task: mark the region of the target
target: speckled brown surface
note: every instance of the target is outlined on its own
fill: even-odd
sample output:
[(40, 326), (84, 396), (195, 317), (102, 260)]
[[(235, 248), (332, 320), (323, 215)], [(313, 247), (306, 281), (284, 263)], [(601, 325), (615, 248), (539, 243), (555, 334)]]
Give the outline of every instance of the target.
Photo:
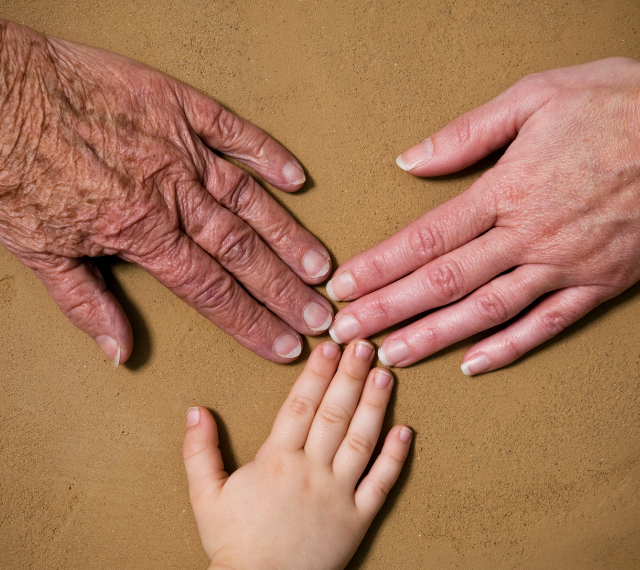
[[(295, 153), (313, 181), (300, 195), (277, 195), (305, 226), (321, 238), (339, 263), (386, 237), (418, 215), (467, 188), (478, 172), (437, 180), (417, 180), (395, 167), (395, 156), (460, 114), (490, 99), (526, 73), (616, 55), (640, 56), (640, 3), (633, 1), (352, 1), (167, 1), (3, 0), (0, 15), (50, 34), (110, 49), (138, 59), (188, 82), (264, 128)], [(33, 275), (0, 249), (0, 567), (9, 570), (36, 568), (113, 569), (205, 568), (207, 564), (190, 510), (180, 450), (187, 406), (198, 403), (215, 409), (223, 425), (224, 456), (236, 466), (250, 460), (267, 434), (276, 411), (303, 365), (271, 365), (241, 348), (138, 269), (124, 264), (102, 264), (112, 287), (132, 317), (137, 344), (130, 364), (113, 371), (94, 344), (64, 319)], [(628, 569), (640, 567), (640, 286), (635, 287), (512, 367), (476, 379), (462, 376), (459, 366), (467, 341), (398, 374), (391, 420), (406, 422), (416, 430), (413, 452), (401, 482), (349, 568), (376, 569)]]

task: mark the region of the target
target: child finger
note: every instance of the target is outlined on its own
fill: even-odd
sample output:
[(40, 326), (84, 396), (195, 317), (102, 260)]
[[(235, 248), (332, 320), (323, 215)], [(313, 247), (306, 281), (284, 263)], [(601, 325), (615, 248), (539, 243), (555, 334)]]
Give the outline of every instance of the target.
[(388, 435), (380, 455), (374, 463), (368, 475), (362, 481), (355, 492), (355, 503), (358, 511), (368, 526), (383, 504), (388, 494), (398, 478), (409, 451), (412, 435), (411, 430), (405, 426), (395, 426)]
[(361, 395), (363, 386), (374, 355), (374, 347), (370, 342), (363, 340), (355, 340), (346, 348), (337, 372), (324, 397), (311, 426), (305, 447), (305, 451), (310, 458), (330, 465), (338, 448), (344, 437)]
[(344, 480), (353, 489), (367, 466), (379, 437), (384, 417), (391, 393), (393, 380), (390, 372), (385, 369), (378, 368), (371, 371), (368, 377), (360, 400), (348, 429), (347, 433), (336, 454), (333, 463), (333, 471), (337, 477)]
[(338, 345), (329, 341), (321, 344), (313, 350), (304, 369), (279, 412), (274, 423), (268, 442), (287, 449), (303, 449), (314, 417), (336, 370), (340, 357), (340, 349)]

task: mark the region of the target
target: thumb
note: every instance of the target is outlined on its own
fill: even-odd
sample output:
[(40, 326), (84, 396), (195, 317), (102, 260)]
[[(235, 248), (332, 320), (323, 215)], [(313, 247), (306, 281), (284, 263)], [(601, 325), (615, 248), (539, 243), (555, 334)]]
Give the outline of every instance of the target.
[(456, 172), (469, 166), (515, 139), (525, 122), (551, 98), (552, 90), (542, 73), (525, 77), (499, 96), (485, 104), (457, 118), (435, 134), (404, 152), (396, 159), (396, 163), (404, 170), (418, 176), (436, 176)]
[(189, 491), (193, 509), (197, 521), (202, 508), (207, 508), (206, 499), (209, 493), (216, 492), (220, 489), (229, 475), (225, 472), (221, 454), (218, 445), (219, 444), (217, 427), (214, 419), (210, 412), (204, 407), (191, 407), (187, 413), (187, 426), (183, 446), (183, 456), (189, 487)]
[(92, 337), (115, 367), (130, 357), (133, 342), (131, 326), (121, 306), (114, 296), (107, 290), (105, 282), (97, 267), (91, 261), (73, 258), (54, 257), (44, 260), (40, 259), (36, 261), (31, 260), (27, 263), (36, 273), (43, 283), (49, 294), (72, 324)]

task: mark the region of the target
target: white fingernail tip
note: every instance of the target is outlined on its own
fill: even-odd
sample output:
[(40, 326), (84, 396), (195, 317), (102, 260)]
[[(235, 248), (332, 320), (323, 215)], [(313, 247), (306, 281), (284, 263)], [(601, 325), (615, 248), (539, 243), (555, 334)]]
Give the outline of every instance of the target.
[(311, 277), (316, 278), (322, 277), (322, 276), (326, 275), (329, 270), (331, 266), (331, 263), (328, 259), (325, 264), (319, 272), (314, 275), (311, 275)]
[(297, 347), (289, 353), (285, 355), (280, 355), (284, 358), (291, 359), (297, 358), (301, 354), (302, 348), (300, 344), (298, 347)]
[(290, 184), (296, 185), (301, 184), (305, 182), (306, 178), (303, 171), (300, 166), (293, 162), (289, 162), (283, 167), (282, 171), (284, 176)]
[(384, 347), (380, 347), (378, 350), (378, 357), (382, 364), (387, 367), (392, 366), (391, 362), (388, 360), (384, 353)]
[(410, 165), (409, 165), (402, 160), (402, 155), (399, 155), (396, 159), (396, 163), (401, 169), (405, 171), (409, 171), (410, 169)]
[(461, 365), (461, 369), (464, 375), (468, 376), (472, 376), (473, 375), (469, 369), (468, 364), (466, 363), (462, 363)]
[(334, 293), (333, 290), (332, 285), (330, 280), (326, 285), (325, 288), (326, 291), (328, 296), (334, 301), (339, 301), (339, 300)]
[(341, 342), (336, 335), (333, 329), (333, 327), (330, 327), (328, 332), (333, 341), (337, 344), (342, 344)]
[(315, 332), (324, 331), (331, 325), (333, 319), (333, 315), (329, 314), (328, 318), (322, 326), (317, 328), (313, 328), (309, 327)]
[(121, 354), (121, 350), (120, 346), (118, 346), (115, 358), (111, 361), (111, 364), (116, 368), (119, 366), (120, 362)]

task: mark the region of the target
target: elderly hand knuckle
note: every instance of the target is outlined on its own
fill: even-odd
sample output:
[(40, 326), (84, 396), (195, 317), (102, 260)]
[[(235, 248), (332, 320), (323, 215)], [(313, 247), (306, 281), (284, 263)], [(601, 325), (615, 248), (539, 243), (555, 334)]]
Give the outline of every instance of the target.
[(237, 213), (242, 210), (247, 210), (254, 199), (256, 187), (250, 175), (246, 172), (240, 171), (235, 178), (225, 184), (222, 184), (223, 188), (217, 192), (217, 198), (220, 203), (233, 213)]
[(453, 124), (453, 135), (455, 143), (458, 147), (464, 147), (468, 145), (472, 138), (473, 132), (473, 127), (469, 116), (465, 114), (456, 119)]
[(232, 272), (249, 268), (255, 264), (256, 258), (259, 251), (258, 244), (258, 236), (250, 227), (245, 226), (238, 228), (234, 228), (224, 239), (219, 248), (216, 256), (222, 265), (230, 269)]

